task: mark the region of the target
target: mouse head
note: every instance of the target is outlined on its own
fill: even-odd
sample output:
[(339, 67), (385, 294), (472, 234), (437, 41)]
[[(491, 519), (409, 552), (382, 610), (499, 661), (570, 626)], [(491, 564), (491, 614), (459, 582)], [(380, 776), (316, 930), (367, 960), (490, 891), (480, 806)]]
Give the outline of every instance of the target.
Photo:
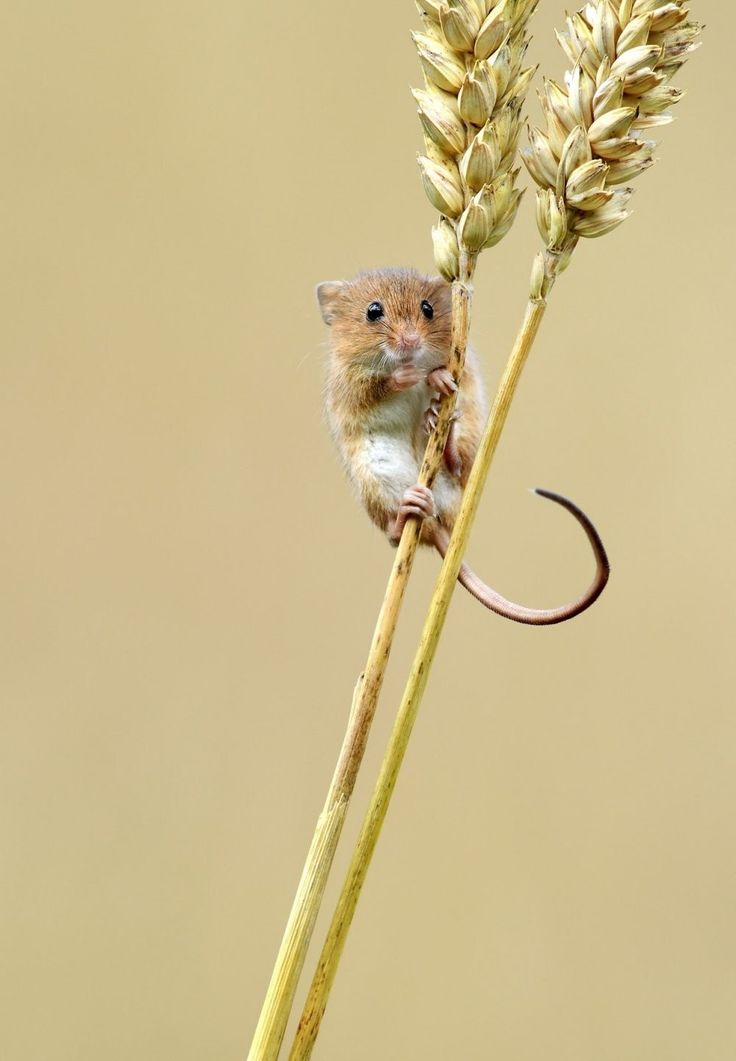
[(357, 362), (373, 370), (391, 372), (398, 364), (412, 362), (431, 369), (444, 363), (448, 355), (451, 333), (451, 301), (449, 284), (441, 278), (428, 278), (412, 270), (386, 269), (361, 273), (351, 281), (328, 281), (318, 285), (317, 294), (323, 319), (332, 328), (332, 346), (335, 356), (347, 362)]

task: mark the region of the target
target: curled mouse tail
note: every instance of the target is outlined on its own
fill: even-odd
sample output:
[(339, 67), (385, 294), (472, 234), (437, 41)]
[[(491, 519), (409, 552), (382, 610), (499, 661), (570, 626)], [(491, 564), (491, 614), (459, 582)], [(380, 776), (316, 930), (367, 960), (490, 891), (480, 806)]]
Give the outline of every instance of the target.
[[(572, 514), (582, 526), (591, 544), (596, 562), (596, 572), (592, 583), (584, 595), (574, 602), (552, 609), (532, 609), (509, 601), (484, 583), (467, 564), (463, 563), (458, 576), (458, 581), (487, 608), (500, 615), (517, 622), (534, 625), (549, 625), (563, 622), (585, 611), (602, 593), (610, 574), (610, 566), (603, 543), (595, 527), (583, 511), (569, 499), (552, 491), (536, 489), (536, 493), (559, 504)], [(446, 554), (449, 543), (449, 535), (443, 527), (433, 521), (432, 531), (433, 543), (442, 556)]]

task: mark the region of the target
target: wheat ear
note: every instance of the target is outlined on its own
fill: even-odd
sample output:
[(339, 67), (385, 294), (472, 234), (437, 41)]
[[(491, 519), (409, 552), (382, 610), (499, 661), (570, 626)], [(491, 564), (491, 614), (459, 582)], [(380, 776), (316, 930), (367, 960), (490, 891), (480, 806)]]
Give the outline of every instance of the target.
[(496, 245), (511, 229), (523, 194), (516, 186), (518, 171), (514, 169), (522, 121), (521, 110), (535, 68), (522, 66), (528, 43), (526, 27), (539, 0), (505, 0), (488, 4), (480, 0), (451, 0), (447, 3), (420, 0), (423, 29), (413, 36), (425, 77), (425, 87), (414, 91), (425, 140), (425, 154), (418, 157), (426, 195), (442, 216), (432, 232), (437, 269), (450, 281), (470, 279), (479, 251)]
[(537, 222), (547, 250), (534, 263), (531, 298), (545, 298), (558, 274), (565, 269), (580, 238), (598, 238), (617, 228), (629, 215), (629, 202), (634, 190), (626, 184), (653, 166), (655, 142), (639, 135), (673, 121), (670, 109), (684, 94), (669, 82), (699, 44), (700, 24), (689, 20), (689, 11), (683, 0), (664, 2), (660, 0), (593, 0), (567, 19), (566, 29), (556, 35), (571, 64), (564, 77), (565, 87), (548, 79), (540, 96), (546, 128), (530, 130), (530, 146), (520, 152), (530, 173), (539, 186), (537, 197)]
[[(569, 76), (570, 94), (554, 86), (555, 108), (549, 101), (549, 81), (544, 97), (548, 123), (547, 133), (537, 132), (533, 150), (540, 185), (538, 219), (546, 247), (533, 263), (531, 292), (524, 319), (499, 386), (430, 605), (420, 641), (381, 768), (322, 951), (290, 1057), (294, 1061), (309, 1058), (365, 878), (382, 827), (420, 705), (486, 478), (525, 364), (542, 321), (550, 289), (558, 273), (567, 266), (579, 238), (603, 235), (627, 217), (628, 191), (612, 191), (610, 186), (637, 175), (651, 164), (651, 144), (635, 139), (635, 130), (665, 123), (670, 117), (659, 108), (669, 79), (695, 47), (700, 27), (688, 21), (683, 2), (593, 0), (568, 20), (568, 33), (559, 36), (575, 67)], [(439, 7), (431, 0), (422, 0), (421, 6), (445, 28), (448, 6)], [(578, 120), (567, 124), (579, 91), (585, 92)], [(462, 214), (459, 222), (451, 222), (463, 257)], [(603, 97), (610, 91), (620, 105), (607, 108)], [(681, 98), (676, 89), (665, 93), (669, 105)], [(598, 181), (588, 188), (587, 176), (595, 168)], [(614, 168), (611, 181), (611, 162), (626, 161), (629, 167)], [(440, 222), (446, 244), (451, 228)], [(621, 81), (621, 97), (617, 87), (608, 83)], [(539, 168), (539, 152), (547, 167)]]

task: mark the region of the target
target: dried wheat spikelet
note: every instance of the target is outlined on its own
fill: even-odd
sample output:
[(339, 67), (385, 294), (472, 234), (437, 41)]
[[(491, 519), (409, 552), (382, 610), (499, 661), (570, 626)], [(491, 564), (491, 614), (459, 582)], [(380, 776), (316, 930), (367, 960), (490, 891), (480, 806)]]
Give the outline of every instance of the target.
[(433, 232), (435, 261), (441, 274), (450, 281), (471, 275), (479, 252), (498, 243), (512, 227), (523, 192), (516, 187), (517, 170), (513, 169), (521, 128), (521, 109), (535, 68), (522, 66), (528, 43), (526, 28), (539, 0), (446, 0), (418, 0), (423, 30), (413, 35), (425, 77), (425, 88), (414, 91), (425, 140), (425, 154), (418, 157), (424, 189), (430, 202), (442, 215)]
[(548, 79), (540, 96), (546, 128), (529, 130), (530, 146), (520, 151), (529, 171), (539, 187), (537, 198), (537, 223), (548, 253), (537, 257), (532, 274), (532, 298), (545, 298), (557, 273), (566, 267), (579, 238), (599, 237), (613, 230), (629, 216), (628, 204), (634, 189), (624, 185), (654, 165), (655, 141), (641, 138), (640, 133), (673, 121), (669, 110), (684, 94), (669, 82), (699, 44), (700, 24), (689, 20), (685, 0), (592, 0), (567, 19), (566, 30), (556, 35), (572, 66), (565, 73), (565, 87)]

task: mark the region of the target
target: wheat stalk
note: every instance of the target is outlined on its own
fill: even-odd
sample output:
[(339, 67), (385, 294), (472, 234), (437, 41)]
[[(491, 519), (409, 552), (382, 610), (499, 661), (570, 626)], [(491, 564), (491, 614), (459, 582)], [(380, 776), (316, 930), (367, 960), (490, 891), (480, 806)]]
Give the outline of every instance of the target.
[[(618, 186), (652, 166), (654, 144), (636, 138), (637, 132), (672, 120), (665, 108), (681, 99), (681, 91), (669, 87), (669, 80), (698, 44), (699, 24), (688, 21), (683, 0), (667, 3), (656, 0), (593, 0), (567, 20), (567, 33), (557, 34), (573, 66), (566, 76), (567, 91), (549, 80), (542, 98), (547, 130), (534, 130), (524, 160), (539, 185), (537, 219), (546, 248), (533, 262), (530, 296), (523, 321), (501, 381), (464, 495), (381, 769), (321, 953), (289, 1059), (302, 1061), (310, 1056), (375, 846), (378, 840), (422, 698), (485, 481), (523, 369), (539, 329), (554, 280), (569, 263), (579, 239), (604, 235), (627, 218), (630, 189)], [(482, 189), (469, 200), (466, 187), (463, 212), (458, 215), (457, 200), (438, 196), (449, 180), (448, 197), (459, 181), (451, 165), (438, 173), (425, 161), (421, 163), (428, 197), (438, 206), (442, 202), (453, 207), (434, 230), (436, 260), (445, 275), (454, 279), (456, 255), (461, 275), (469, 231), (471, 245), (491, 245), (491, 232), (476, 231), (477, 212), (470, 213), (474, 203), (485, 212), (490, 195)], [(421, 0), (421, 8), (456, 46), (468, 44), (454, 14), (463, 3), (440, 5), (431, 0)], [(420, 95), (420, 113), (428, 139), (442, 150), (437, 158), (431, 150), (426, 158), (446, 167), (457, 145), (447, 152), (432, 133), (437, 111), (424, 105)], [(471, 163), (471, 142), (459, 163), (460, 188)], [(424, 68), (440, 62), (427, 54), (429, 45), (422, 40), (417, 43)], [(455, 104), (441, 97), (443, 121), (451, 124)], [(500, 11), (515, 8), (507, 2), (494, 6)], [(435, 29), (429, 38), (436, 43), (440, 37)], [(484, 78), (473, 71), (473, 79), (480, 84)], [(473, 140), (487, 140), (482, 131)]]
[[(479, 253), (498, 244), (512, 227), (523, 194), (516, 186), (519, 170), (514, 168), (522, 124), (521, 109), (535, 69), (522, 66), (528, 43), (527, 26), (539, 0), (450, 0), (446, 3), (419, 0), (422, 31), (413, 35), (425, 77), (425, 87), (414, 92), (425, 140), (425, 153), (418, 158), (425, 193), (441, 215), (433, 230), (434, 257), (439, 270), (452, 285), (453, 338), (449, 368), (457, 380), (462, 376), (470, 322), (473, 277)], [(405, 586), (418, 542), (418, 525), (412, 520), (405, 528), (386, 595), (401, 594), (390, 616), (380, 616), (371, 653), (357, 692), (350, 726), (362, 735), (358, 744), (348, 730), (341, 755), (353, 768), (350, 789), (341, 791), (349, 799), (377, 702)], [(311, 1055), (337, 962), (328, 981), (320, 977), (320, 964), (289, 1056), (293, 1060)], [(439, 422), (428, 447), (418, 481), (430, 487), (439, 467), (456, 397), (452, 396), (442, 400)]]
[[(462, 376), (468, 337), (473, 272), (480, 252), (497, 244), (512, 227), (521, 197), (514, 165), (521, 128), (521, 108), (534, 70), (521, 66), (527, 45), (526, 26), (539, 0), (448, 0), (447, 4), (421, 0), (422, 32), (413, 36), (425, 74), (425, 87), (414, 93), (425, 138), (425, 154), (418, 158), (427, 197), (443, 213), (432, 234), (437, 267), (452, 284), (452, 337), (448, 368), (457, 380)], [(403, 598), (419, 540), (418, 522), (408, 520), (399, 543), (366, 664), (356, 686), (346, 732), (324, 808), (318, 820), (248, 1055), (250, 1061), (274, 1061), (278, 1056), (295, 993), (377, 705)], [(455, 395), (442, 398), (436, 427), (429, 438), (418, 482), (431, 487), (442, 461), (455, 402)], [(301, 1022), (300, 1036), (315, 1041), (317, 1024)]]

